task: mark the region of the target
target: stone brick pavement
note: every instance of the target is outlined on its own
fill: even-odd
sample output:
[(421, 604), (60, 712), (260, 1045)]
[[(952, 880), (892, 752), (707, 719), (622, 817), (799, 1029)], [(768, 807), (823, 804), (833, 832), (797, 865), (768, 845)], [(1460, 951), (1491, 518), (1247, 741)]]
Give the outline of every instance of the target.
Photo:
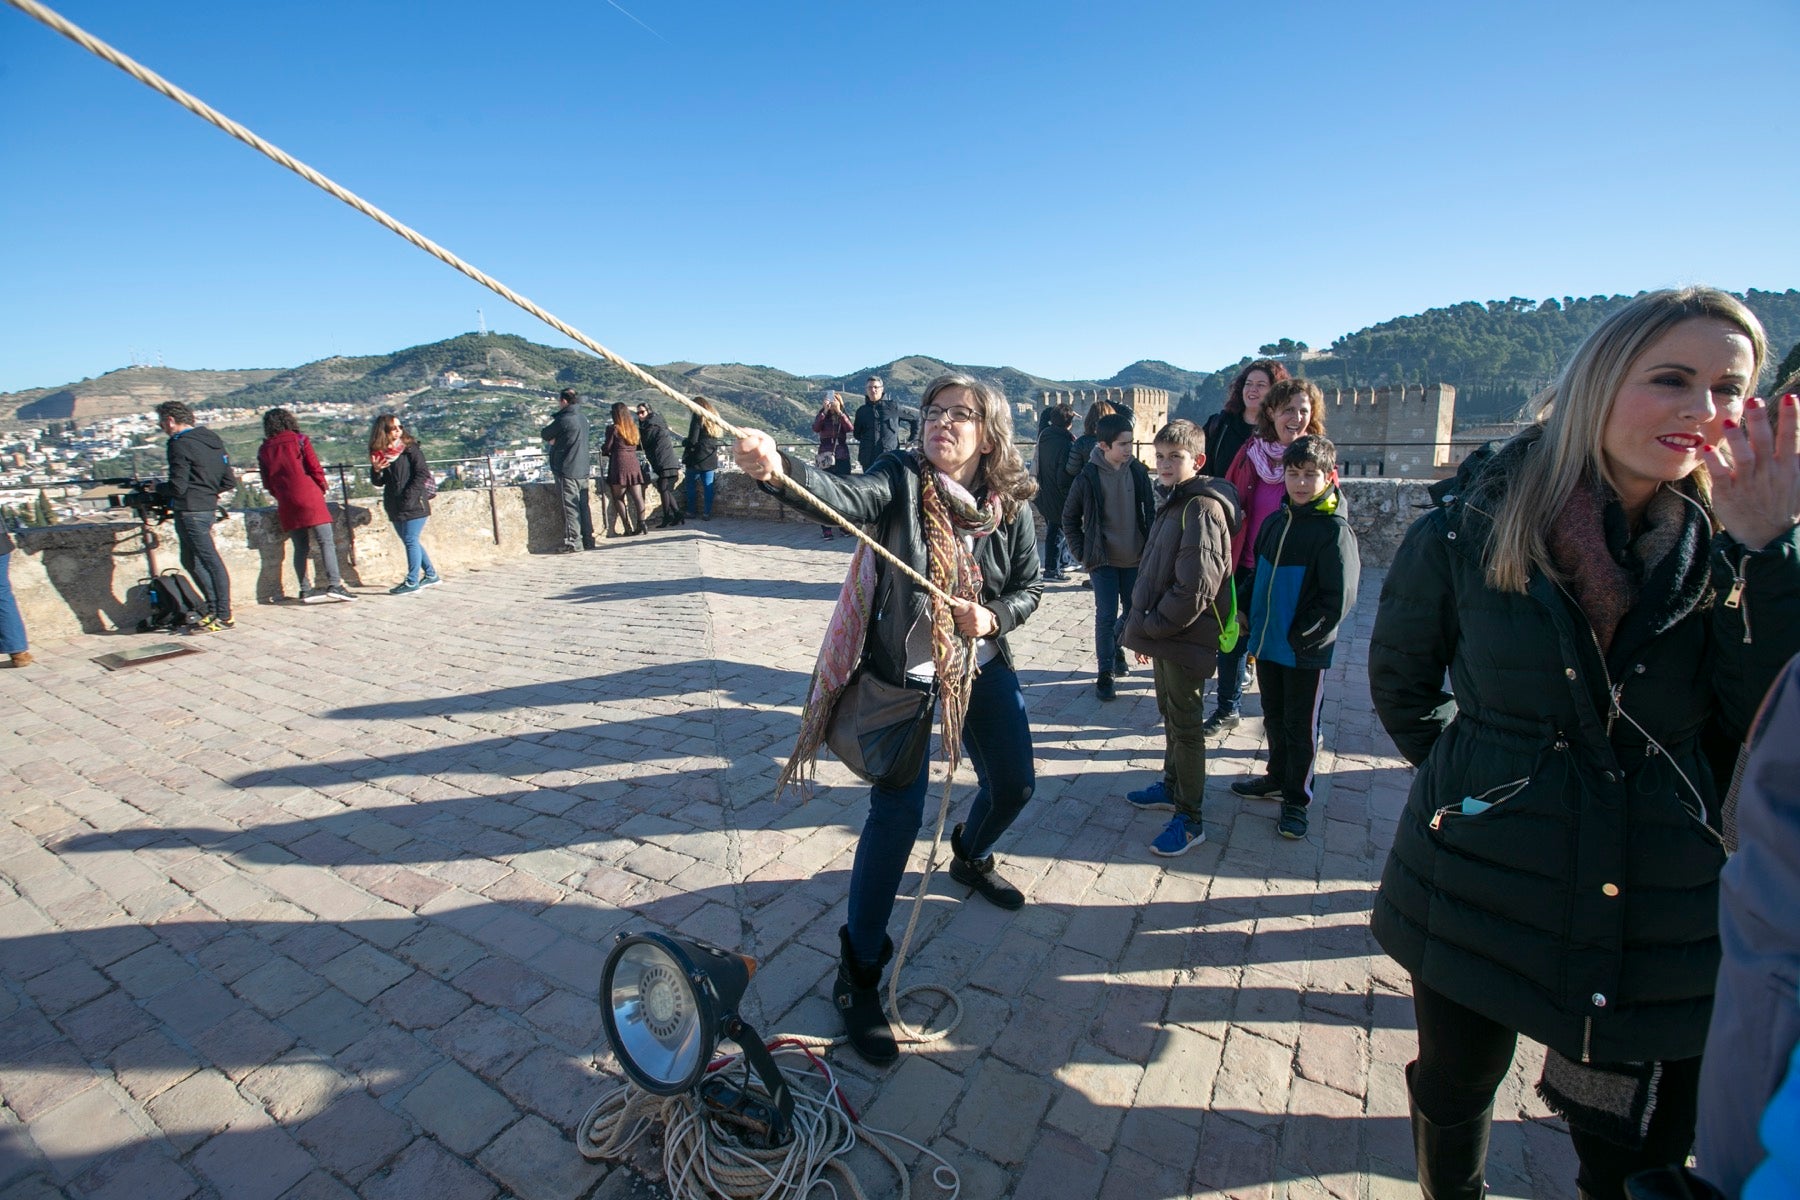
[[(94, 636), (38, 648), (44, 668), (0, 677), (8, 727), (0, 754), (0, 1192), (8, 1197), (479, 1198), (661, 1195), (629, 1165), (606, 1170), (579, 1159), (569, 1133), (599, 1088), (597, 977), (612, 932), (649, 925), (740, 947), (764, 960), (746, 1007), (762, 1031), (834, 1032), (826, 991), (863, 793), (834, 762), (811, 802), (775, 804), (770, 789), (848, 552), (807, 525), (724, 520), (574, 557), (541, 558), (461, 577), (414, 597), (244, 611), (238, 631), (200, 642), (209, 653), (109, 674), (89, 661), (122, 641)], [(957, 1033), (881, 1072), (834, 1054), (849, 1094), (871, 1121), (929, 1143), (960, 1167), (965, 1197), (1412, 1196), (1402, 1065), (1414, 1050), (1405, 980), (1366, 935), (1372, 888), (1408, 782), (1371, 714), (1362, 673), (1378, 578), (1368, 578), (1325, 708), (1328, 774), (1307, 841), (1281, 842), (1268, 804), (1235, 798), (1223, 785), (1253, 764), (1260, 729), (1250, 720), (1213, 755), (1205, 847), (1168, 862), (1145, 851), (1160, 822), (1119, 799), (1161, 763), (1156, 711), (1144, 671), (1103, 706), (1091, 691), (1091, 593), (1061, 584), (1017, 637), (1042, 782), (1001, 857), (1032, 903), (1004, 915), (938, 876), (906, 978), (956, 986), (967, 1013)], [(1568, 1142), (1529, 1091), (1540, 1053), (1525, 1049), (1501, 1096), (1491, 1168), (1496, 1196), (1571, 1196)], [(872, 1157), (863, 1175), (874, 1197), (897, 1194)]]

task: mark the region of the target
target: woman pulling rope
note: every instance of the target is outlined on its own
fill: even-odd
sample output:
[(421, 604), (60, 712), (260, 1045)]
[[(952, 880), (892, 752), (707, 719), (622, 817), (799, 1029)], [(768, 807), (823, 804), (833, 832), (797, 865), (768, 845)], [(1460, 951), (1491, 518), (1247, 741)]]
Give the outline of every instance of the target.
[[(859, 545), (820, 651), (795, 751), (781, 777), (782, 786), (808, 778), (837, 702), (859, 666), (887, 684), (935, 694), (944, 761), (952, 772), (966, 747), (980, 783), (966, 820), (953, 830), (951, 876), (1003, 909), (1021, 908), (1024, 896), (996, 873), (991, 851), (1034, 792), (1035, 780), (1031, 733), (1006, 634), (1032, 615), (1042, 594), (1041, 571), (1029, 501), (1037, 490), (1013, 445), (1010, 413), (1000, 396), (974, 378), (954, 373), (934, 380), (923, 393), (923, 450), (885, 453), (861, 476), (839, 477), (778, 452), (768, 434), (752, 430), (735, 444), (738, 466), (785, 501), (799, 506), (784, 480), (795, 480), (843, 519), (874, 525), (877, 542), (932, 582), (943, 601)], [(899, 1051), (878, 995), (882, 971), (894, 953), (887, 927), (908, 856), (921, 826), (930, 759), (922, 754), (916, 771), (903, 785), (871, 787), (869, 812), (857, 846), (834, 995), (852, 1048), (873, 1064), (891, 1063)]]

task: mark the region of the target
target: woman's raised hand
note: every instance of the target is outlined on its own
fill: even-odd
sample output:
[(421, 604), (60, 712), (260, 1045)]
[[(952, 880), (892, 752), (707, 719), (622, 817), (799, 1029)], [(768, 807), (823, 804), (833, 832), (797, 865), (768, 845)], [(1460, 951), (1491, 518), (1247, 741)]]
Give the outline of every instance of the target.
[(759, 430), (751, 430), (734, 444), (735, 457), (738, 467), (753, 479), (759, 482), (766, 481), (778, 472), (780, 467), (779, 453), (773, 440), (767, 433)]
[(1702, 450), (1711, 477), (1714, 512), (1725, 531), (1751, 550), (1758, 550), (1800, 523), (1800, 399), (1791, 394), (1782, 397), (1772, 414), (1770, 405), (1758, 397), (1746, 402), (1742, 423), (1728, 421), (1721, 443)]

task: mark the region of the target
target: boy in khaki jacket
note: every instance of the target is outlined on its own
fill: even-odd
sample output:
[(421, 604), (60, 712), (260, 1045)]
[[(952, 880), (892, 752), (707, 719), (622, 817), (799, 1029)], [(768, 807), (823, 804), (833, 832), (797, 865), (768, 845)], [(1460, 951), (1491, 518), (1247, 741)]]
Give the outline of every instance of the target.
[(1164, 778), (1126, 797), (1134, 808), (1175, 813), (1149, 846), (1153, 854), (1177, 857), (1205, 840), (1200, 816), (1205, 780), (1204, 685), (1216, 666), (1222, 623), (1232, 622), (1231, 536), (1241, 520), (1236, 490), (1222, 479), (1197, 474), (1205, 462), (1203, 433), (1188, 420), (1175, 420), (1158, 432), (1153, 442), (1158, 476), (1170, 495), (1157, 512), (1146, 539), (1122, 642), (1142, 663), (1153, 661), (1155, 694), (1165, 726)]

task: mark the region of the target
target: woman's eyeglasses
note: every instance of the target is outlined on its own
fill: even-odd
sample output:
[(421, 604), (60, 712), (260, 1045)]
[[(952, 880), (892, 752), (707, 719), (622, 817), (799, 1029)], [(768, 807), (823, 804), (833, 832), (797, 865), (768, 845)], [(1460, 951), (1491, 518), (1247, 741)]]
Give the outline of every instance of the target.
[(923, 417), (925, 425), (940, 424), (965, 425), (977, 420), (980, 414), (969, 408), (960, 406), (946, 409), (934, 406), (923, 409)]

